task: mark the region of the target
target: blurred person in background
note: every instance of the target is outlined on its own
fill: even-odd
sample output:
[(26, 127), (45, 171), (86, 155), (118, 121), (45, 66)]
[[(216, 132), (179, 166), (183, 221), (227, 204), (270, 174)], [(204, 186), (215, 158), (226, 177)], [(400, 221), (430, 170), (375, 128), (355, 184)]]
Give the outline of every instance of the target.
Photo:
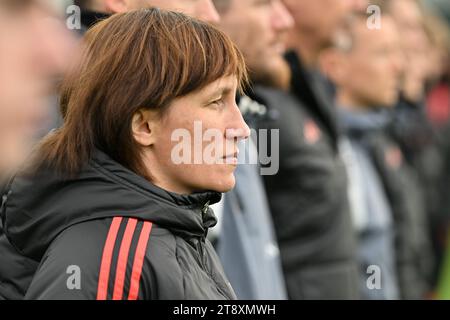
[[(34, 145), (42, 127), (46, 126), (49, 121), (50, 106), (49, 97), (53, 94), (55, 86), (55, 78), (64, 72), (70, 59), (75, 53), (75, 43), (60, 19), (44, 1), (24, 0), (0, 1), (0, 65), (0, 185), (6, 185), (11, 176), (23, 163)], [(7, 238), (3, 231), (3, 219), (0, 219), (0, 250), (3, 254), (16, 250), (7, 245)], [(0, 291), (7, 290), (15, 286), (7, 273), (0, 275)], [(32, 276), (27, 270), (17, 271), (17, 281), (21, 282)], [(19, 258), (17, 264), (33, 264), (32, 260), (25, 258)], [(8, 265), (2, 261), (2, 265), (12, 269), (13, 265)], [(8, 297), (0, 293), (0, 299)]]
[[(336, 37), (336, 53), (328, 56), (328, 74), (337, 87), (336, 101), (339, 107), (339, 117), (347, 138), (342, 144), (351, 183), (350, 193), (354, 222), (359, 233), (359, 254), (362, 275), (361, 284), (364, 299), (424, 299), (429, 292), (430, 261), (432, 261), (424, 198), (415, 172), (406, 159), (400, 147), (388, 130), (392, 120), (390, 112), (385, 108), (392, 108), (398, 101), (404, 68), (403, 47), (399, 45), (401, 34), (393, 16), (382, 15), (382, 29), (368, 29), (366, 23), (367, 17), (355, 17), (349, 24), (348, 31)], [(369, 288), (367, 284), (367, 271), (370, 266), (380, 267), (381, 277), (381, 287)]]
[[(367, 15), (355, 17), (348, 22), (348, 32), (336, 36), (336, 52), (328, 66), (328, 75), (336, 85), (337, 104), (339, 108), (340, 123), (346, 135), (341, 144), (350, 182), (349, 195), (354, 224), (359, 236), (360, 290), (363, 299), (399, 299), (397, 279), (393, 215), (388, 196), (384, 188), (382, 179), (372, 158), (371, 150), (368, 145), (373, 136), (384, 129), (387, 123), (386, 115), (377, 109), (394, 105), (398, 99), (398, 90), (402, 68), (399, 42), (399, 33), (391, 17), (383, 16), (383, 27), (379, 30), (371, 30), (366, 26)], [(367, 284), (367, 272), (371, 266), (379, 266), (382, 277), (380, 288), (370, 288)], [(386, 151), (391, 146), (385, 145)]]
[[(231, 36), (243, 53), (249, 66), (253, 87), (246, 92), (251, 98), (267, 108), (267, 116), (259, 118), (256, 122), (258, 129), (272, 129), (279, 130), (279, 171), (274, 175), (263, 176), (279, 247), (289, 299), (349, 299), (358, 297), (354, 236), (347, 207), (346, 186), (344, 167), (337, 155), (327, 129), (322, 126), (321, 118), (317, 119), (298, 97), (289, 93), (291, 74), (289, 67), (281, 57), (286, 50), (285, 42), (288, 34), (295, 32), (285, 7), (278, 1), (261, 2), (229, 0), (215, 0), (215, 4), (221, 16), (221, 27)], [(317, 19), (311, 18), (311, 23), (315, 22), (329, 32), (339, 23), (340, 19), (330, 19), (335, 14), (345, 16), (350, 10), (348, 3), (335, 5), (336, 1), (285, 1), (288, 9), (298, 4), (302, 10), (311, 5), (317, 10)], [(270, 20), (260, 19), (260, 15), (266, 17), (271, 6), (273, 10)], [(299, 17), (294, 15), (294, 26)]]
[(193, 1), (179, 0), (75, 0), (74, 4), (78, 5), (82, 10), (82, 23), (84, 30), (90, 27), (100, 20), (114, 13), (118, 13), (140, 8), (150, 7), (154, 7), (181, 12), (208, 22), (217, 23), (220, 18), (211, 0), (197, 0)]
[[(216, 247), (227, 274), (240, 299), (287, 299), (286, 287), (282, 270), (279, 250), (274, 230), (272, 218), (262, 177), (260, 164), (245, 163), (252, 153), (256, 156), (258, 144), (263, 141), (257, 137), (250, 137), (248, 153), (240, 153), (241, 162), (236, 171), (236, 188), (225, 194), (220, 207), (215, 209), (221, 218), (218, 230), (213, 230), (216, 238)], [(292, 25), (292, 19), (280, 1), (257, 2), (248, 0), (214, 0), (221, 17), (220, 27), (229, 34), (242, 50), (250, 71), (253, 83), (262, 78), (276, 82), (286, 82), (283, 77), (279, 79), (275, 76), (280, 64), (285, 65), (282, 57), (283, 49), (277, 46), (286, 32)], [(244, 118), (251, 128), (256, 128), (259, 120), (271, 117), (265, 105), (246, 96), (238, 96), (237, 100)], [(274, 158), (279, 155), (272, 154)]]
[[(292, 127), (292, 134), (301, 135), (289, 146), (291, 159), (286, 162), (284, 176), (296, 176), (296, 183), (282, 176), (279, 177), (270, 191), (275, 193), (278, 200), (274, 201), (274, 205), (294, 217), (294, 207), (286, 205), (286, 202), (296, 203), (303, 213), (297, 215), (297, 235), (286, 236), (286, 244), (290, 249), (293, 283), (297, 282), (295, 290), (300, 297), (302, 293), (307, 297), (314, 298), (314, 291), (320, 292), (319, 298), (334, 298), (343, 299), (359, 297), (357, 281), (355, 235), (353, 231), (347, 195), (348, 184), (345, 169), (339, 150), (340, 135), (334, 102), (332, 98), (333, 89), (320, 71), (318, 65), (322, 52), (331, 45), (334, 32), (356, 11), (365, 10), (366, 1), (337, 1), (323, 0), (319, 1), (291, 0), (283, 1), (294, 18), (295, 24), (288, 36), (287, 45), (289, 50), (286, 56), (292, 75), (290, 90), (300, 104), (291, 116), (287, 112), (283, 112), (285, 117), (301, 119), (300, 124), (280, 125), (280, 129), (286, 126)], [(296, 237), (299, 243), (304, 243), (296, 253), (293, 249)], [(287, 230), (296, 231), (285, 223)], [(295, 265), (303, 265), (294, 272)], [(301, 240), (300, 233), (309, 241)], [(289, 200), (283, 194), (289, 195), (293, 198)], [(291, 191), (294, 184), (297, 192)]]
[(54, 89), (55, 80), (64, 70), (68, 61), (73, 54), (74, 43), (62, 22), (50, 8), (45, 1), (21, 0), (10, 1), (6, 0), (0, 2), (1, 27), (0, 46), (0, 178), (0, 185), (22, 162), (30, 150), (41, 130), (49, 121), (50, 109), (49, 98)]
[[(429, 95), (431, 90), (437, 85), (441, 83), (447, 75), (449, 70), (450, 54), (450, 25), (441, 17), (429, 11), (424, 11), (424, 26), (427, 37), (429, 40), (429, 53), (427, 79), (427, 87), (426, 85), (427, 94)], [(429, 101), (427, 101), (427, 111), (432, 107), (429, 105)], [(431, 116), (429, 120), (433, 120)], [(444, 119), (448, 119), (446, 116)], [(434, 120), (438, 121), (440, 120), (436, 119)]]
[[(3, 212), (5, 238), (1, 239), (0, 296), (9, 299), (114, 299), (234, 299), (235, 295), (206, 236), (209, 228), (215, 225), (216, 219), (209, 205), (221, 200), (221, 193), (230, 190), (235, 184), (234, 172), (237, 161), (237, 143), (250, 133), (235, 102), (236, 93), (246, 82), (246, 68), (242, 55), (226, 35), (209, 24), (178, 13), (153, 8), (133, 11), (115, 15), (96, 24), (85, 36), (85, 48), (79, 66), (65, 76), (62, 86), (62, 94), (68, 106), (66, 119), (62, 127), (49, 134), (36, 149), (33, 163), (9, 184)], [(180, 164), (174, 163), (173, 148), (180, 143), (172, 138), (175, 130), (181, 130), (189, 135), (189, 145), (183, 144), (183, 151), (203, 160), (198, 166), (191, 158)], [(221, 135), (223, 149), (216, 147), (212, 164), (202, 157), (209, 145), (202, 137), (211, 129)], [(76, 266), (80, 272), (78, 280), (70, 281), (69, 269)], [(196, 136), (194, 125), (196, 121), (202, 121), (201, 137)], [(198, 137), (202, 144), (197, 149)]]
[[(417, 220), (417, 223), (424, 223), (419, 227), (425, 230), (428, 237), (435, 239), (444, 203), (448, 197), (442, 195), (440, 188), (441, 181), (445, 168), (443, 156), (435, 130), (427, 117), (426, 102), (426, 92), (427, 86), (434, 73), (433, 69), (443, 65), (435, 60), (435, 50), (433, 50), (433, 41), (426, 27), (426, 13), (418, 0), (399, 0), (397, 1), (382, 1), (378, 2), (382, 10), (391, 14), (398, 26), (401, 36), (400, 42), (406, 66), (404, 70), (400, 90), (400, 98), (393, 111), (394, 118), (390, 127), (393, 137), (399, 145), (409, 166), (413, 169), (413, 173), (420, 182), (425, 202), (425, 220)], [(440, 255), (436, 241), (433, 241), (434, 255), (429, 256), (428, 266), (423, 265), (423, 269), (429, 269), (427, 282), (429, 286), (435, 286), (438, 265), (434, 262)]]
[(446, 130), (449, 126), (450, 120), (450, 34), (450, 24), (438, 16), (429, 14), (425, 18), (425, 26), (431, 43), (429, 60), (430, 74), (428, 82), (428, 88), (426, 105), (427, 107), (427, 115), (436, 131), (439, 136), (440, 140), (445, 140), (447, 136)]
[[(450, 64), (450, 26), (440, 17), (430, 12), (425, 15), (424, 25), (429, 42), (427, 58), (428, 68), (428, 73), (424, 100), (426, 112), (433, 135), (432, 135), (436, 152), (440, 157), (441, 165), (434, 168), (429, 168), (426, 172), (434, 172), (433, 180), (433, 187), (428, 187), (431, 183), (427, 183), (427, 188), (428, 201), (433, 203), (430, 219), (430, 223), (435, 259), (435, 271), (431, 282), (435, 285), (443, 265), (443, 256), (447, 247), (448, 232), (450, 224), (450, 201), (448, 198), (448, 191), (450, 187), (450, 84), (449, 70)], [(427, 164), (431, 167), (433, 163)]]
[(443, 299), (450, 299), (450, 252), (449, 247), (450, 205), (448, 198), (448, 192), (450, 185), (450, 71), (450, 3), (446, 0), (423, 0), (426, 10), (425, 26), (431, 45), (428, 55), (428, 60), (431, 71), (428, 81), (426, 102), (427, 114), (432, 124), (434, 131), (438, 138), (438, 142), (444, 165), (441, 175), (438, 206), (439, 210), (432, 218), (432, 226), (434, 250), (437, 261), (436, 267), (438, 278), (437, 297)]
[(296, 23), (287, 40), (288, 50), (286, 57), (293, 74), (291, 91), (304, 103), (327, 129), (333, 140), (337, 139), (336, 116), (333, 104), (334, 86), (323, 74), (320, 69), (320, 62), (323, 51), (331, 46), (333, 35), (353, 13), (365, 13), (369, 5), (369, 0), (333, 0), (307, 1), (283, 0), (295, 19)]
[[(430, 45), (428, 50), (427, 59), (429, 69), (426, 90), (426, 108), (427, 114), (433, 128), (440, 151), (443, 158), (443, 169), (439, 180), (440, 196), (438, 205), (440, 210), (433, 217), (432, 225), (434, 234), (435, 250), (439, 262), (447, 241), (447, 232), (450, 221), (450, 203), (447, 194), (450, 183), (450, 141), (449, 137), (450, 131), (450, 24), (445, 20), (443, 16), (434, 13), (438, 8), (427, 7), (427, 9), (424, 21), (426, 31)], [(450, 4), (447, 9), (450, 11)]]

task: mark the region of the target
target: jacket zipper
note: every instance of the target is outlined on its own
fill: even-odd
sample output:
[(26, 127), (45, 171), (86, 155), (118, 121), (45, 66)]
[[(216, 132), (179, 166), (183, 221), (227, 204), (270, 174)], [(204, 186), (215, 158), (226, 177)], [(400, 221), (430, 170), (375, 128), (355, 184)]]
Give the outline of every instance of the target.
[[(203, 249), (203, 245), (202, 242), (204, 241), (204, 237), (203, 237), (199, 239), (198, 244), (198, 249), (200, 256), (201, 263), (203, 268), (207, 271), (205, 260), (205, 253)], [(209, 205), (210, 201), (207, 201), (203, 207), (202, 210), (202, 219), (203, 219), (207, 212), (209, 208)]]
[(199, 255), (200, 255), (201, 265), (204, 270), (208, 275), (215, 285), (216, 288), (220, 294), (228, 299), (232, 299), (232, 298), (228, 293), (223, 290), (221, 286), (215, 279), (210, 272), (206, 265), (206, 257), (205, 252), (203, 248), (203, 243), (205, 240), (205, 238), (200, 238), (202, 239), (199, 239), (197, 247), (198, 247)]
[[(204, 243), (206, 238), (206, 234), (202, 237), (198, 239), (198, 245), (197, 245), (202, 267), (209, 276), (211, 280), (215, 283), (216, 287), (216, 288), (220, 294), (229, 299), (231, 299), (231, 298), (227, 292), (226, 293), (212, 275), (206, 265), (206, 255), (203, 247), (203, 243)], [(207, 212), (209, 208), (210, 201), (208, 201), (203, 207), (202, 212), (203, 217)]]

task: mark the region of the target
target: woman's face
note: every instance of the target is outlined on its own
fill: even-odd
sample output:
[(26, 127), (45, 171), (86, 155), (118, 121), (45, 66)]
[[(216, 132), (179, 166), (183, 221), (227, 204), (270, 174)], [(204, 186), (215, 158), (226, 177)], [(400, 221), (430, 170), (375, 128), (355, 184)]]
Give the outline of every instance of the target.
[(234, 173), (237, 163), (238, 141), (247, 138), (251, 132), (244, 121), (235, 101), (237, 86), (237, 80), (235, 76), (229, 76), (218, 79), (201, 90), (176, 99), (169, 107), (161, 118), (152, 122), (149, 127), (151, 132), (151, 145), (144, 149), (143, 156), (150, 176), (154, 184), (166, 190), (182, 194), (188, 194), (198, 191), (211, 190), (221, 192), (226, 192), (233, 188), (235, 183)]

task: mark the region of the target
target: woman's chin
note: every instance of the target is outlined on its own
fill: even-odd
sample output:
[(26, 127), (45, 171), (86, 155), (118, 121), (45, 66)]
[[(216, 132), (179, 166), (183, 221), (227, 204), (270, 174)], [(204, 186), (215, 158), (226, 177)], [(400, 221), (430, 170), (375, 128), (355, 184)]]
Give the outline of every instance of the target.
[(217, 179), (216, 183), (210, 189), (218, 192), (225, 193), (233, 189), (235, 185), (235, 179), (234, 174), (229, 175), (231, 176), (224, 177)]

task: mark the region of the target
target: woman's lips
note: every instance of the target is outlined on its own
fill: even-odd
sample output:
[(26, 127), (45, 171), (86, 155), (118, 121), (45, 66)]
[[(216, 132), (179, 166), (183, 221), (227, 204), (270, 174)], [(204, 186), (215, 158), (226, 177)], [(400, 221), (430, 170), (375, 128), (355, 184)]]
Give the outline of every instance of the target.
[(222, 157), (222, 162), (223, 160), (225, 164), (228, 164), (237, 165), (238, 161), (238, 156), (239, 152), (238, 151), (234, 153), (227, 156)]

